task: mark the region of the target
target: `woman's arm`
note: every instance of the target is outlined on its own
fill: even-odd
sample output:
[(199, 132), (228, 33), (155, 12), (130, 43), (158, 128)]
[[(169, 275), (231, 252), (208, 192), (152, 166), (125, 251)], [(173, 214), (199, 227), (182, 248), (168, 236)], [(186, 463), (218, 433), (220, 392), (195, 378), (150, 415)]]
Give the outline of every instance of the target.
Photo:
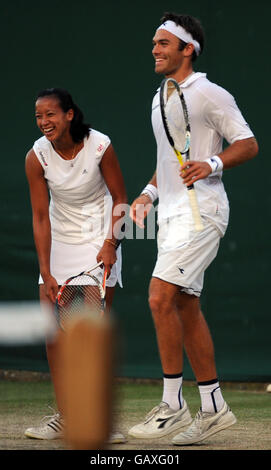
[(40, 272), (44, 282), (46, 294), (54, 303), (58, 290), (58, 285), (56, 280), (52, 276), (50, 270), (51, 235), (51, 226), (49, 216), (49, 200), (47, 184), (43, 174), (43, 170), (32, 148), (28, 153), (26, 157), (25, 168), (29, 186), (33, 220), (33, 230), (34, 238), (39, 264)]
[(113, 201), (112, 210), (112, 217), (110, 229), (102, 248), (97, 257), (98, 262), (102, 260), (104, 263), (105, 268), (109, 273), (112, 266), (116, 260), (116, 250), (114, 245), (116, 242), (120, 234), (120, 222), (125, 216), (127, 209), (127, 199), (125, 186), (123, 177), (117, 157), (112, 145), (110, 145), (104, 154), (100, 164), (100, 169)]

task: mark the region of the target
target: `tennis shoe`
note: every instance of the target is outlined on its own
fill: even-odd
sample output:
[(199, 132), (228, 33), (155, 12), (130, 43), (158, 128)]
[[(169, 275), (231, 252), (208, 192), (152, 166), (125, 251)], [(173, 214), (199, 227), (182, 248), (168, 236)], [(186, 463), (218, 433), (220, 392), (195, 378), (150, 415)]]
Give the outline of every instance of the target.
[[(31, 438), (48, 440), (61, 439), (64, 437), (64, 421), (60, 414), (58, 412), (52, 416), (46, 416), (41, 420), (46, 422), (36, 427), (28, 428), (25, 432), (25, 436)], [(107, 444), (111, 444), (124, 443), (127, 441), (126, 440), (122, 433), (114, 431), (110, 435), (108, 439)]]
[(24, 433), (26, 437), (37, 439), (41, 439), (50, 440), (59, 439), (63, 438), (64, 434), (64, 426), (63, 419), (58, 412), (52, 416), (45, 416), (41, 421), (47, 421), (39, 426), (26, 429), (25, 433)]
[(180, 429), (188, 426), (192, 421), (192, 419), (189, 410), (185, 401), (184, 402), (183, 406), (180, 410), (176, 411), (170, 408), (168, 404), (164, 402), (162, 402), (157, 406), (152, 409), (147, 415), (144, 421), (140, 424), (136, 425), (130, 429), (128, 434), (133, 437), (138, 438), (146, 439), (159, 438), (169, 434)]
[(236, 423), (236, 418), (232, 412), (229, 407), (225, 402), (222, 408), (219, 412), (215, 413), (211, 413), (203, 412), (199, 410), (194, 419), (190, 427), (185, 431), (176, 435), (171, 442), (175, 445), (188, 445), (192, 444), (197, 443), (216, 433), (229, 427)]

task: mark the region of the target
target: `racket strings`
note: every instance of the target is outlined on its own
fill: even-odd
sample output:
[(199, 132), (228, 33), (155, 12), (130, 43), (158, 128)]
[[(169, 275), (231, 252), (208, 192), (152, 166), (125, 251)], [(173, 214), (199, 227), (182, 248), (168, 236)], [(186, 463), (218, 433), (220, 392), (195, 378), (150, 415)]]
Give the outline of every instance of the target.
[(63, 289), (61, 296), (58, 302), (58, 311), (59, 321), (62, 326), (69, 319), (78, 314), (88, 311), (92, 314), (96, 314), (98, 315), (102, 313), (104, 308), (104, 302), (102, 294), (98, 285), (94, 285), (90, 284), (91, 280), (90, 276), (83, 275), (75, 278)]
[[(169, 142), (174, 151), (181, 166), (182, 166), (184, 161), (183, 156), (185, 156), (185, 161), (190, 161), (190, 127), (188, 110), (184, 96), (176, 80), (169, 78), (162, 81), (160, 89), (160, 107), (162, 120), (165, 132)], [(200, 231), (203, 229), (203, 225), (194, 187), (192, 183), (188, 188), (189, 200), (190, 205), (193, 216), (195, 226), (195, 230)], [(176, 91), (170, 94), (171, 88), (173, 85), (176, 89)]]
[(182, 102), (178, 93), (176, 89), (170, 91), (167, 86), (166, 91), (166, 98), (164, 95), (165, 103), (165, 114), (170, 135), (171, 135), (174, 142), (174, 147), (182, 153), (186, 153), (190, 145), (190, 135), (189, 128), (188, 115), (187, 110), (185, 106)]

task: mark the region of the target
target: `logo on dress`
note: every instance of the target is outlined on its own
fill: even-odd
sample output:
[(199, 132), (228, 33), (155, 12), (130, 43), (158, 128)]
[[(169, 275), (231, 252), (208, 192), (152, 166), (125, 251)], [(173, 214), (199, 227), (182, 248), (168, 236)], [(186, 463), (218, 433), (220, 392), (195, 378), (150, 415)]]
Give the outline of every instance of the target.
[(97, 151), (100, 152), (102, 151), (104, 147), (103, 144), (101, 144), (97, 147)]
[(96, 150), (96, 154), (98, 157), (105, 148), (105, 142), (101, 142), (98, 146)]
[(42, 151), (39, 151), (40, 156), (44, 165), (47, 166), (48, 166), (47, 162), (46, 161)]

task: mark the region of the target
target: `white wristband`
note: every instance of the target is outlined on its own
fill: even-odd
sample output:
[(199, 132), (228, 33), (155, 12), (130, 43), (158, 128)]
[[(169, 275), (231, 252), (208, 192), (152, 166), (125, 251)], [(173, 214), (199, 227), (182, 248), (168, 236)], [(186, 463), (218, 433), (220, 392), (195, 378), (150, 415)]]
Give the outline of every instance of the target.
[(151, 184), (147, 184), (147, 185), (143, 190), (141, 193), (141, 194), (145, 194), (148, 195), (152, 202), (153, 203), (158, 197), (158, 192), (157, 187)]
[(207, 162), (210, 166), (212, 170), (212, 174), (216, 175), (217, 174), (222, 172), (223, 168), (223, 163), (219, 156), (213, 156), (213, 157), (206, 159), (205, 162)]

